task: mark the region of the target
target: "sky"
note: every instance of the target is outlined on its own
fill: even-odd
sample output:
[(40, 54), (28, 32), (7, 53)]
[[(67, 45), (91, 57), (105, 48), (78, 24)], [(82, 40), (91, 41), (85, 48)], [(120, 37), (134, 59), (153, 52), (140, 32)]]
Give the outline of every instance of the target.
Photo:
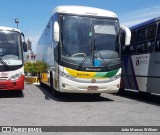
[(50, 17), (53, 13), (53, 9), (57, 6), (62, 5), (70, 5), (89, 6), (109, 10), (114, 12), (118, 15), (121, 25), (129, 27), (144, 21), (155, 17), (160, 16), (160, 0), (107, 0), (0, 0), (0, 26), (14, 27), (15, 29), (18, 25), (14, 22), (17, 17), (19, 20), (18, 28), (25, 34), (26, 39), (28, 39), (29, 38), (32, 43), (32, 49), (36, 54), (36, 46), (37, 42), (45, 27)]

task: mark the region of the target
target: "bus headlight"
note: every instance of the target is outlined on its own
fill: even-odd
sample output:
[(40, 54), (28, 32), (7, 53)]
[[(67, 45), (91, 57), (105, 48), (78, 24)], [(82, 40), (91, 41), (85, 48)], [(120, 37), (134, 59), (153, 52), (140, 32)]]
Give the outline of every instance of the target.
[(11, 76), (9, 79), (10, 80), (14, 81), (18, 79), (22, 76), (22, 73), (18, 73), (16, 74)]
[(118, 74), (114, 76), (109, 79), (113, 81), (119, 79), (121, 76), (121, 74)]
[(66, 78), (70, 80), (74, 80), (74, 77), (71, 76), (63, 72), (59, 71), (59, 75)]

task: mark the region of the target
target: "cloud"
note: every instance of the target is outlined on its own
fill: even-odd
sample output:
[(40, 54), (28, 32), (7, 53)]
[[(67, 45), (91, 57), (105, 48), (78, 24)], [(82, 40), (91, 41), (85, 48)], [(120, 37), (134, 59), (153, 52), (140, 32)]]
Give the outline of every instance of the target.
[(142, 10), (137, 10), (126, 13), (122, 13), (125, 15), (120, 15), (120, 21), (121, 25), (127, 26), (129, 27), (134, 25), (145, 21), (151, 19), (155, 17), (160, 16), (160, 6), (153, 6), (155, 7), (140, 9)]

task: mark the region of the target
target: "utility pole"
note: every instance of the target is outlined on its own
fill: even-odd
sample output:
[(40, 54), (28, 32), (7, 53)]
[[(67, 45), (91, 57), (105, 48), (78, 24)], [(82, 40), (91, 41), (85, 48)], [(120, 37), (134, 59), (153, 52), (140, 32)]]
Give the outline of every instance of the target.
[(17, 23), (17, 29), (18, 27), (19, 19), (17, 17), (15, 20), (16, 25)]

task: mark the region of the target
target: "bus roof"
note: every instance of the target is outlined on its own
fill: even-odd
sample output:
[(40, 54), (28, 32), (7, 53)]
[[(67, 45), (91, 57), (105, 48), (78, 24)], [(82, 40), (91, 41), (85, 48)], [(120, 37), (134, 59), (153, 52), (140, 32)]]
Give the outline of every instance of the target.
[(56, 13), (66, 13), (70, 14), (85, 15), (95, 16), (108, 17), (112, 17), (117, 18), (117, 16), (114, 12), (102, 9), (92, 7), (80, 6), (59, 6), (55, 8), (53, 12)]
[(130, 27), (130, 30), (133, 30), (144, 26), (147, 25), (151, 24), (160, 20), (160, 16), (158, 17), (156, 17), (141, 23), (134, 26)]
[(9, 27), (4, 26), (0, 26), (0, 30), (7, 30), (11, 31), (22, 32), (18, 29)]

